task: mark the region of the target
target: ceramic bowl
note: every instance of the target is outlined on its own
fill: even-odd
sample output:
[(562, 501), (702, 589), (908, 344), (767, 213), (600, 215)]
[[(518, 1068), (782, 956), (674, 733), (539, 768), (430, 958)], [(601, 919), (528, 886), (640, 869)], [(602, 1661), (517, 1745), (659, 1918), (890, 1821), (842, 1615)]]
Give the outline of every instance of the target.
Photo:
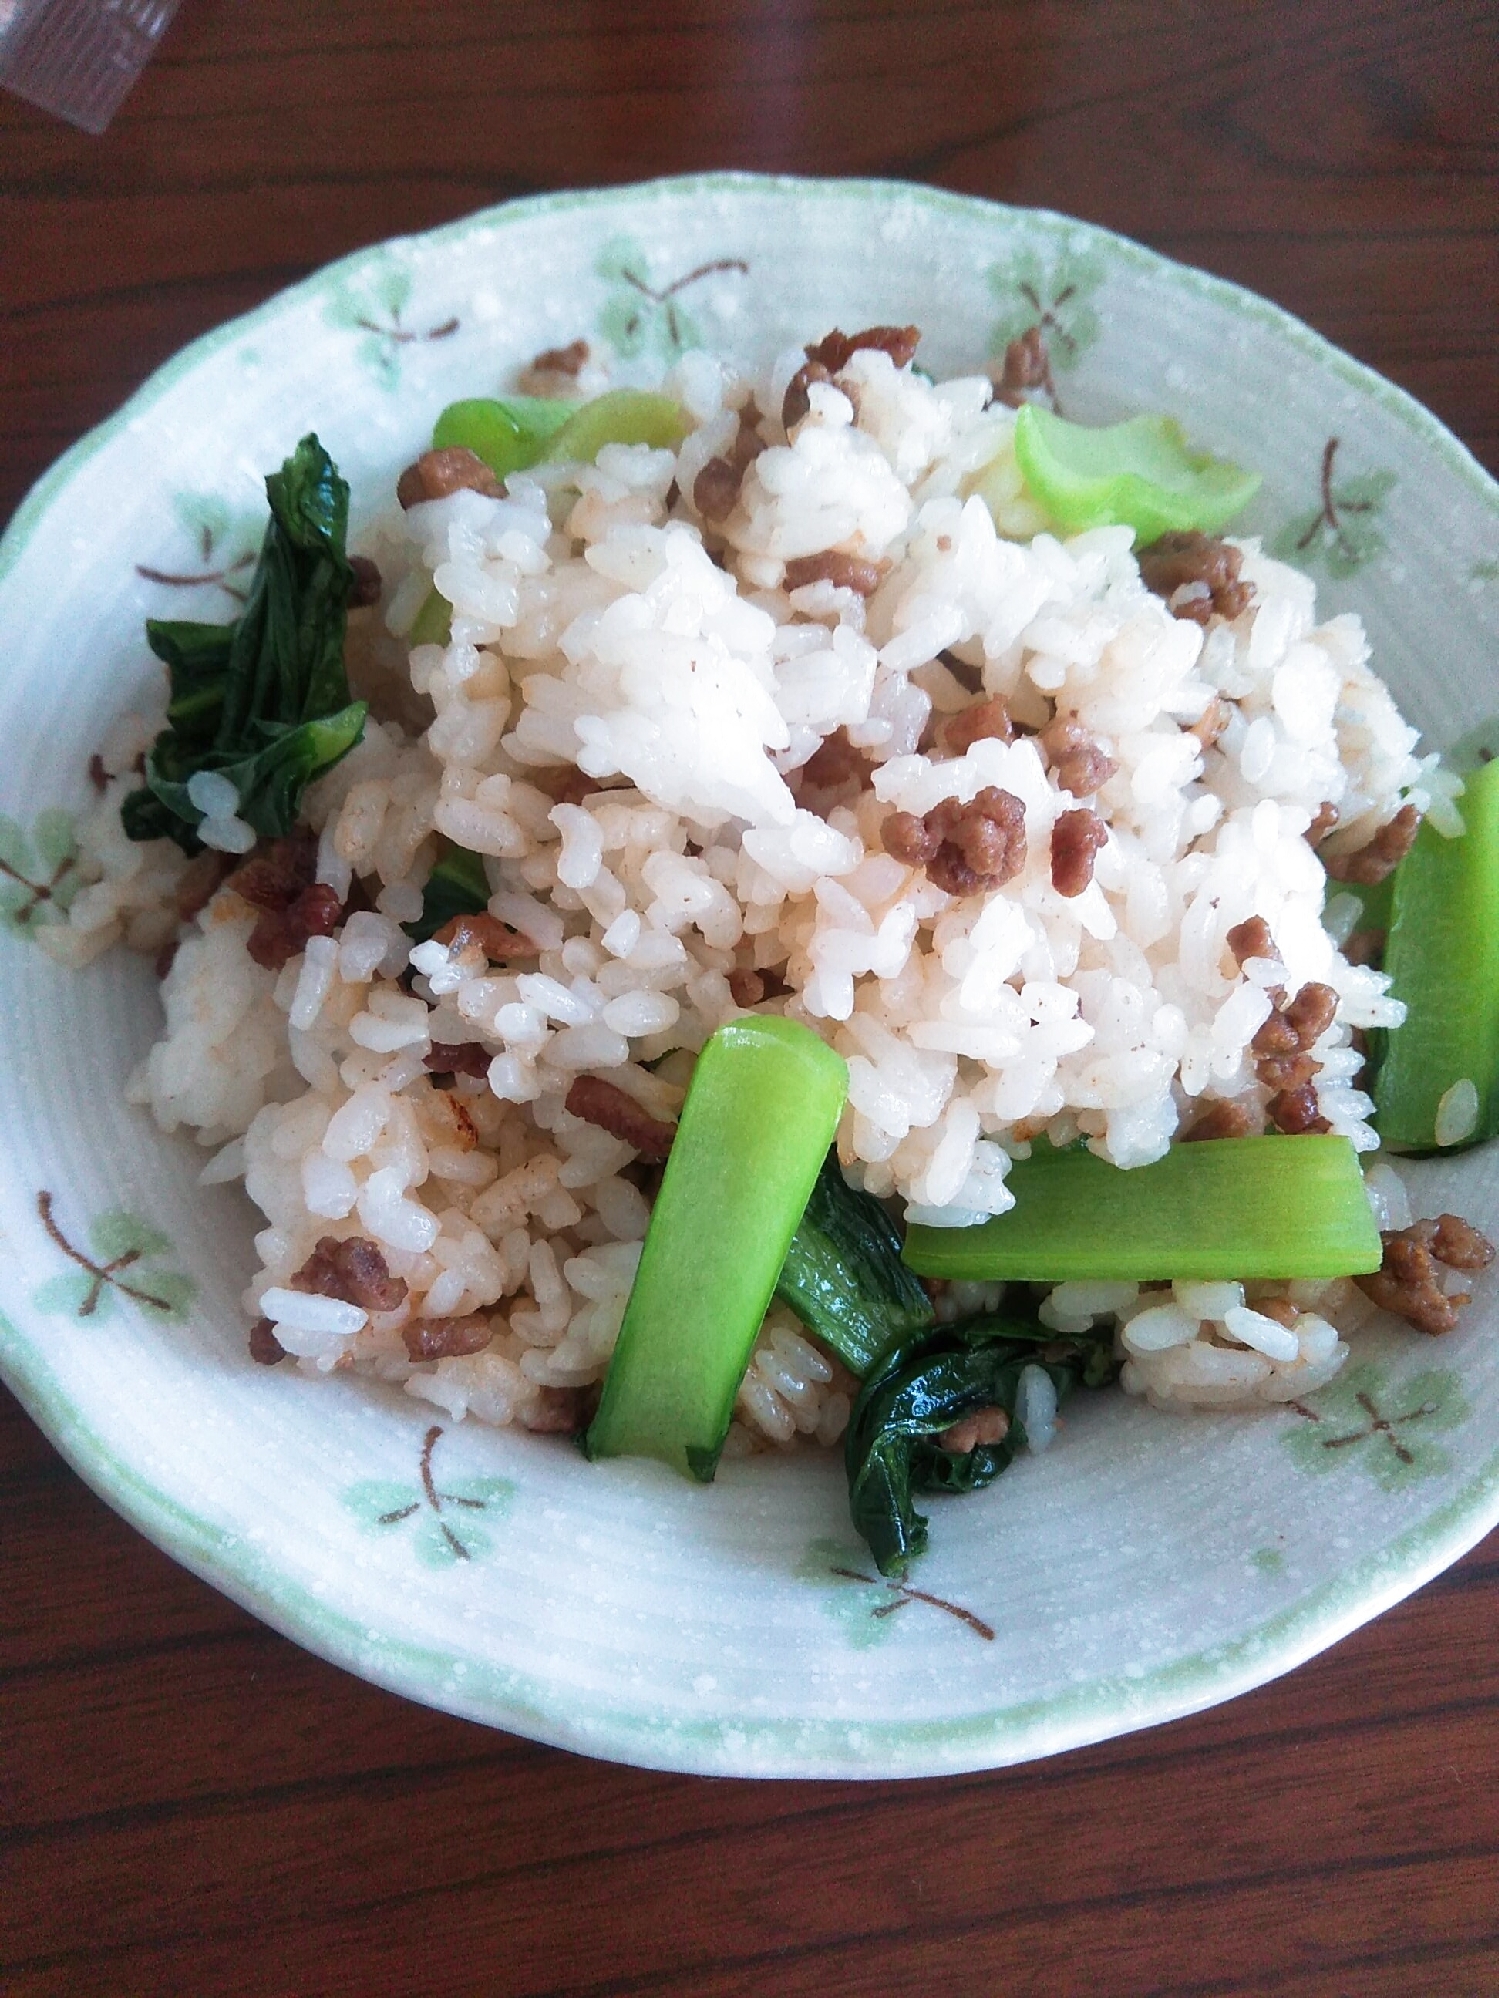
[[(144, 617), (230, 618), (263, 521), (262, 475), (315, 425), (368, 512), (449, 399), (495, 391), (536, 351), (585, 335), (644, 373), (698, 343), (749, 361), (838, 325), (917, 321), (935, 374), (972, 370), (1039, 323), (1064, 413), (1099, 422), (1142, 408), (1176, 413), (1196, 440), (1265, 474), (1245, 527), (1314, 573), (1326, 610), (1358, 609), (1404, 710), (1441, 746), (1495, 706), (1493, 611), (1499, 591), (1499, 489), (1428, 412), (1270, 304), (1091, 226), (915, 187), (716, 176), (516, 203), (353, 255), (187, 349), (42, 480), (0, 544), (0, 982), (6, 1031), (0, 1077), (0, 1366), (29, 1410), (93, 1488), (171, 1555), (294, 1639), (370, 1680), (453, 1712), (586, 1752), (659, 1767), (747, 1775), (910, 1775), (1012, 1763), (1200, 1709), (1283, 1672), (1415, 1589), (1499, 1519), (1499, 1327), (1494, 1285), (1440, 1343), (1391, 1331), (1363, 1336), (1345, 1373), (1305, 1404), (1258, 1414), (1166, 1418), (1118, 1393), (1075, 1401), (1056, 1448), (1018, 1465), (984, 1495), (939, 1506), (930, 1552), (906, 1586), (881, 1581), (849, 1525), (837, 1455), (728, 1462), (713, 1488), (694, 1488), (645, 1463), (591, 1467), (561, 1441), (447, 1423), (401, 1392), (252, 1365), (237, 1297), (252, 1267), (253, 1212), (238, 1190), (198, 1185), (202, 1154), (124, 1104), (122, 1084), (160, 1020), (151, 966), (122, 952), (68, 974), (31, 940), (75, 891), (69, 832), (99, 735), (151, 679)], [(1420, 1212), (1451, 1207), (1491, 1230), (1499, 1214), (1499, 1148), (1409, 1168)]]

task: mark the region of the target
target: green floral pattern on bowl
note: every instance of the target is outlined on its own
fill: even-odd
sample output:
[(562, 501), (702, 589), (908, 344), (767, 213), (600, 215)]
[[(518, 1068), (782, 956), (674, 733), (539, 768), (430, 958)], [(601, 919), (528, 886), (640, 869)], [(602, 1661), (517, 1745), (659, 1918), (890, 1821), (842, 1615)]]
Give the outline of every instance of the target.
[[(1499, 514), (1495, 486), (1429, 414), (1265, 302), (1069, 219), (897, 185), (724, 176), (524, 202), (352, 256), (186, 351), (40, 482), (1, 542), (0, 961), (8, 1026), (0, 1105), (8, 1145), (0, 1185), (0, 1369), (82, 1473), (159, 1544), (299, 1641), (406, 1695), (577, 1749), (658, 1766), (742, 1774), (912, 1774), (1008, 1763), (1194, 1710), (1285, 1670), (1426, 1580), (1499, 1518), (1499, 1316), (1490, 1295), (1437, 1350), (1385, 1327), (1361, 1337), (1351, 1372), (1300, 1407), (1173, 1422), (1119, 1395), (1072, 1404), (1055, 1449), (942, 1513), (932, 1555), (901, 1585), (878, 1578), (849, 1530), (837, 1457), (737, 1462), (700, 1490), (642, 1463), (587, 1467), (565, 1442), (447, 1423), (402, 1392), (252, 1364), (241, 1300), (257, 1218), (236, 1189), (199, 1183), (202, 1153), (125, 1103), (125, 1081), (160, 1019), (150, 965), (118, 954), (70, 976), (29, 942), (78, 893), (73, 820), (90, 805), (89, 758), (105, 728), (152, 680), (144, 616), (231, 616), (264, 511), (259, 476), (314, 424), (355, 486), (355, 543), (445, 401), (506, 386), (539, 350), (608, 340), (624, 380), (645, 380), (697, 340), (752, 361), (841, 326), (918, 322), (933, 373), (1002, 364), (1007, 345), (1034, 334), (1070, 418), (1107, 422), (1145, 405), (1175, 414), (1205, 447), (1252, 462), (1265, 478), (1246, 525), (1314, 570), (1327, 612), (1358, 608), (1406, 708), (1437, 742), (1452, 741), (1493, 703), (1492, 592)], [(1420, 1206), (1499, 1220), (1499, 1169), (1483, 1152), (1409, 1168)]]

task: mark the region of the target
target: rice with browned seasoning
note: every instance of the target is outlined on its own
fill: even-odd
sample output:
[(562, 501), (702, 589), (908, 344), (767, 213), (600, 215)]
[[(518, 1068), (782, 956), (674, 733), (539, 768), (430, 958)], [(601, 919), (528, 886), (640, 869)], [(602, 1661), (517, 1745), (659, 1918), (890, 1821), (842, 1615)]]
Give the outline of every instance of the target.
[[(1025, 497), (1012, 456), (1014, 416), (980, 375), (939, 385), (869, 348), (808, 394), (789, 436), (778, 418), (800, 349), (751, 379), (690, 353), (667, 380), (693, 424), (679, 452), (609, 445), (596, 462), (514, 475), (501, 499), (466, 490), (383, 517), (370, 545), (387, 582), (381, 608), (355, 618), (355, 661), (382, 718), (307, 799), (319, 881), (354, 910), (275, 973), (246, 950), (257, 912), (229, 885), (187, 922), (162, 988), (167, 1027), (130, 1085), (132, 1098), (214, 1150), (204, 1178), (243, 1181), (266, 1219), (245, 1304), (306, 1373), (352, 1369), (484, 1422), (565, 1428), (609, 1361), (650, 1211), (631, 1145), (564, 1107), (578, 1075), (605, 1076), (655, 1120), (676, 1117), (694, 1051), (747, 1003), (804, 1019), (847, 1059), (851, 1088), (837, 1144), (849, 1178), (927, 1222), (958, 1226), (1008, 1209), (1010, 1162), (1041, 1137), (1137, 1167), (1216, 1106), (1259, 1130), (1270, 1094), (1250, 1046), (1282, 994), (1325, 985), (1337, 1003), (1309, 1049), (1315, 1117), (1363, 1152), (1374, 1147), (1353, 1033), (1399, 1022), (1384, 976), (1342, 954), (1353, 911), (1321, 859), (1362, 846), (1405, 805), (1452, 823), (1452, 787), (1372, 673), (1357, 617), (1318, 619), (1311, 580), (1240, 541), (1248, 607), (1202, 625), (1145, 588), (1126, 527), (1056, 539)], [(1283, 1401), (1331, 1377), (1368, 1302), (1343, 1282), (1282, 1286), (1061, 1284), (1042, 1308), (1058, 1329), (1118, 1323), (1128, 1387), (1165, 1406)], [(103, 746), (108, 786), (84, 834), (88, 886), (41, 942), (75, 963), (120, 938), (151, 952), (172, 941), (186, 864), (171, 846), (126, 841), (117, 809), (159, 719), (126, 718)], [(731, 1448), (839, 1436), (854, 1383), (778, 1305), (741, 1388)], [(998, 790), (1023, 806), (1024, 863), (1001, 885), (965, 893), (912, 860), (912, 828), (943, 807), (956, 822)], [(439, 834), (485, 857), (491, 915), (520, 934), (526, 956), (494, 964), (472, 942), (409, 944)], [(406, 1293), (390, 1310), (299, 1290), (296, 1278), (327, 1237), (372, 1242)], [(1054, 873), (1058, 819), (1082, 810), (1101, 820), (1085, 886), (1064, 894)], [(753, 439), (736, 498), (705, 521), (694, 502), (705, 467), (733, 457), (742, 422)], [(433, 582), (453, 608), (446, 646), (401, 644)], [(999, 697), (1013, 730), (946, 746), (947, 725)], [(1096, 790), (1063, 789), (1067, 739), (1108, 768)], [(415, 1327), (468, 1320), (458, 1351), (426, 1359)], [(1239, 961), (1229, 934), (1258, 915), (1274, 948)], [(474, 1074), (444, 1072), (432, 1048), (479, 1049)], [(1401, 1226), (1399, 1181), (1386, 1171), (1385, 1225)], [(1332, 806), (1338, 827), (1318, 854), (1306, 836)]]

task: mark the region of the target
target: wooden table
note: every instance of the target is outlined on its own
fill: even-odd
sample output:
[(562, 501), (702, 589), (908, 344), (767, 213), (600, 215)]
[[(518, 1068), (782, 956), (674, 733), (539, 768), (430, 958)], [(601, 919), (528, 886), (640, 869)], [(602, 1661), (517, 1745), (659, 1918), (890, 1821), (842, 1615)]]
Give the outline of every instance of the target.
[[(311, 1659), (178, 1570), (92, 1498), (7, 1398), (0, 1412), (3, 1827), (10, 1882), (0, 1895), (0, 1983), (7, 1993), (583, 1994), (996, 1992), (1491, 1994), (1499, 1990), (1499, 1541), (1492, 1539), (1418, 1597), (1292, 1676), (1216, 1713), (1019, 1771), (899, 1786), (707, 1782), (595, 1765), (404, 1704)], [(949, 0), (513, 0), (189, 0), (109, 135), (94, 141), (0, 98), (0, 518), (56, 455), (186, 340), (349, 248), (523, 192), (716, 166), (901, 176), (1076, 212), (1269, 294), (1427, 401), (1492, 468), (1499, 467), (1497, 9), (1467, 0), (1418, 9), (1395, 0), (1058, 0), (982, 5)]]

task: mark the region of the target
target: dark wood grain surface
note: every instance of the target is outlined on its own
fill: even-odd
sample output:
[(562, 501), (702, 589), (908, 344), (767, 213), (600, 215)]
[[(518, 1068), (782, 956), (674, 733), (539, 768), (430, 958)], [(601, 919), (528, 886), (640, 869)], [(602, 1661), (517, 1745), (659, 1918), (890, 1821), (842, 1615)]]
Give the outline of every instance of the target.
[[(996, 1993), (1499, 1993), (1499, 1543), (1492, 1539), (1421, 1594), (1288, 1678), (1211, 1714), (1017, 1771), (897, 1786), (707, 1782), (594, 1765), (405, 1704), (306, 1656), (176, 1568), (99, 1504), (6, 1397), (0, 1407), (0, 1987), (12, 1998), (69, 1993), (759, 1994)], [(718, 166), (904, 177), (1078, 213), (1267, 293), (1428, 402), (1493, 470), (1498, 465), (1499, 9), (1465, 0), (1136, 0), (970, 5), (953, 0), (506, 0), (187, 0), (162, 50), (107, 136), (93, 141), (0, 97), (0, 518), (55, 456), (187, 340), (348, 249), (522, 192)]]

